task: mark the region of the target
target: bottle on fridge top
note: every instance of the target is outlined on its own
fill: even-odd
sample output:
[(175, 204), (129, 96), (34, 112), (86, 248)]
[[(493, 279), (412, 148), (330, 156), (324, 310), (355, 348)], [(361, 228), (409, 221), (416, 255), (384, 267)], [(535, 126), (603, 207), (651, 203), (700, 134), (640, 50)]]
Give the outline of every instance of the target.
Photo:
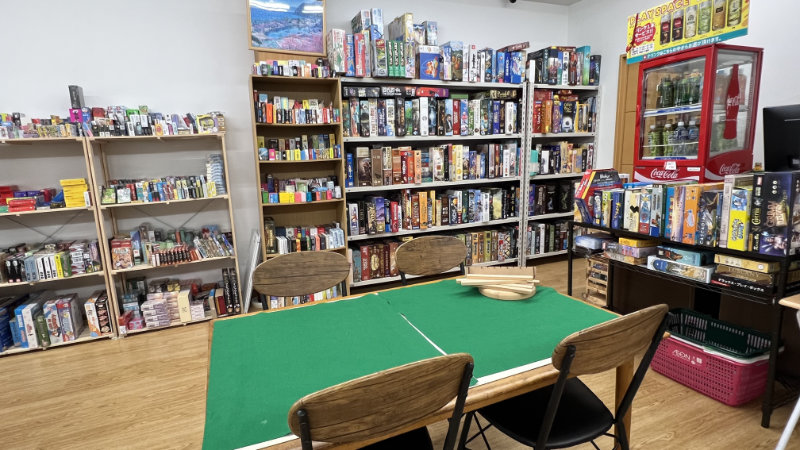
[(725, 27), (726, 17), (726, 0), (713, 0), (712, 26), (713, 30), (717, 30), (721, 29)]
[(699, 138), (699, 128), (694, 120), (690, 120), (689, 125), (687, 131), (687, 136), (686, 151), (687, 155), (692, 156), (697, 156), (698, 152)]
[(672, 17), (672, 42), (677, 41), (683, 39), (683, 30), (684, 26), (683, 23), (684, 13), (682, 9), (680, 9), (673, 12)]
[(711, 27), (711, 20), (712, 14), (711, 1), (707, 0), (700, 3), (698, 13), (698, 30), (697, 32), (700, 36), (709, 32)]
[(728, 6), (727, 26), (732, 27), (738, 25), (741, 21), (741, 0), (730, 0)]
[(662, 156), (673, 156), (673, 150), (674, 138), (671, 123), (666, 123), (664, 127), (663, 135), (662, 139), (663, 145), (663, 151)]
[(675, 139), (675, 148), (672, 152), (677, 155), (683, 156), (687, 155), (686, 146), (688, 139), (688, 132), (683, 121), (679, 121), (676, 130), (674, 131)]
[(684, 23), (684, 37), (689, 38), (694, 37), (697, 33), (697, 5), (693, 5), (686, 8), (685, 12)]
[(661, 15), (660, 30), (660, 43), (662, 46), (667, 44), (670, 42), (671, 32), (671, 13), (667, 12)]

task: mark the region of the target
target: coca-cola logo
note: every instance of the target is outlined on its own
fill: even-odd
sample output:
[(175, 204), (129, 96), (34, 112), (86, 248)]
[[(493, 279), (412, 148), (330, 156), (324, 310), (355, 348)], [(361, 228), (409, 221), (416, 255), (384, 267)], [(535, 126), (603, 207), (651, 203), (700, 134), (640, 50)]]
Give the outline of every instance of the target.
[(655, 168), (650, 172), (650, 177), (656, 179), (670, 179), (674, 180), (678, 178), (678, 171), (666, 170)]
[(736, 96), (727, 97), (726, 100), (726, 107), (730, 108), (732, 107), (739, 106), (740, 104), (740, 95), (736, 95)]
[(722, 175), (728, 175), (737, 174), (741, 172), (741, 163), (733, 163), (728, 165), (722, 164), (719, 169), (719, 173)]
[(634, 33), (634, 45), (638, 46), (646, 42), (652, 41), (654, 37), (656, 32), (656, 28), (653, 23), (649, 23), (643, 26), (636, 27)]

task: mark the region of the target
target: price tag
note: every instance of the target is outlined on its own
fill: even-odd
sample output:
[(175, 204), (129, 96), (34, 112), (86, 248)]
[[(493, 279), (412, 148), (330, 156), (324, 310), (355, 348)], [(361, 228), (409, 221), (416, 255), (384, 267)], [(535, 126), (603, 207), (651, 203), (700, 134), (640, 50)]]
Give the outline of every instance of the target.
[(677, 170), (677, 168), (676, 161), (666, 161), (664, 165), (664, 170)]

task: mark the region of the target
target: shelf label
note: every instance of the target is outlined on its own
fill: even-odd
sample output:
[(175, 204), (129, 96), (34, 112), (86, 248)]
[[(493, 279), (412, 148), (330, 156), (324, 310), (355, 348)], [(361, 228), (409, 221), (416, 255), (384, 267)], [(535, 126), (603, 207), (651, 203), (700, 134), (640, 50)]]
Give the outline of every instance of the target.
[(626, 45), (627, 63), (634, 63), (730, 39), (748, 34), (750, 0), (672, 0), (649, 8), (629, 17), (627, 21), (627, 40)]
[(665, 161), (664, 168), (666, 170), (677, 170), (677, 166), (676, 161)]

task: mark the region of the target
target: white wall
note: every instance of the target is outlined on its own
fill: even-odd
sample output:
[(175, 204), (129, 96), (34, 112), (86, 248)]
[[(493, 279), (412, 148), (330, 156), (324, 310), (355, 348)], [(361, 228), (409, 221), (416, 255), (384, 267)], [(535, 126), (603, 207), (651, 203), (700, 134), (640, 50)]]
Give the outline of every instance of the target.
[[(87, 104), (93, 106), (145, 104), (160, 112), (203, 112), (218, 109), (226, 114), (227, 142), (239, 255), (247, 255), (250, 231), (259, 227), (248, 84), (248, 76), (253, 57), (248, 48), (246, 2), (225, 0), (111, 2), (95, 0), (82, 0), (80, 7), (68, 2), (52, 2), (33, 11), (27, 2), (4, 2), (0, 25), (4, 36), (13, 36), (15, 44), (5, 46), (0, 64), (0, 112), (21, 111), (31, 117), (66, 116), (69, 105), (67, 85), (76, 84), (83, 86)], [(410, 0), (405, 2), (382, 0), (328, 0), (327, 11), (328, 28), (350, 28), (350, 19), (362, 7), (382, 7), (387, 22), (401, 13), (412, 12), (418, 20), (427, 19), (439, 21), (440, 40), (463, 40), (494, 47), (527, 40), (535, 47), (567, 40), (567, 8), (563, 6), (541, 5), (522, 2), (512, 5), (504, 0)], [(42, 174), (41, 183), (60, 179), (58, 168), (51, 166), (52, 173)], [(0, 180), (7, 177), (3, 172), (11, 167), (0, 159)]]
[[(761, 107), (800, 103), (800, 85), (795, 81), (800, 73), (800, 60), (796, 56), (797, 31), (795, 20), (800, 14), (800, 2), (785, 0), (751, 2), (749, 35), (731, 40), (725, 43), (765, 48), (759, 99), (759, 107), (754, 144), (754, 161), (763, 161), (763, 141)], [(626, 51), (626, 18), (643, 9), (659, 4), (659, 0), (584, 0), (569, 7), (569, 20), (568, 39), (571, 45), (591, 44), (593, 53), (602, 54), (603, 64), (601, 75), (602, 94), (601, 101), (602, 114), (600, 121), (599, 166), (604, 167), (612, 166), (618, 75), (618, 56)]]

